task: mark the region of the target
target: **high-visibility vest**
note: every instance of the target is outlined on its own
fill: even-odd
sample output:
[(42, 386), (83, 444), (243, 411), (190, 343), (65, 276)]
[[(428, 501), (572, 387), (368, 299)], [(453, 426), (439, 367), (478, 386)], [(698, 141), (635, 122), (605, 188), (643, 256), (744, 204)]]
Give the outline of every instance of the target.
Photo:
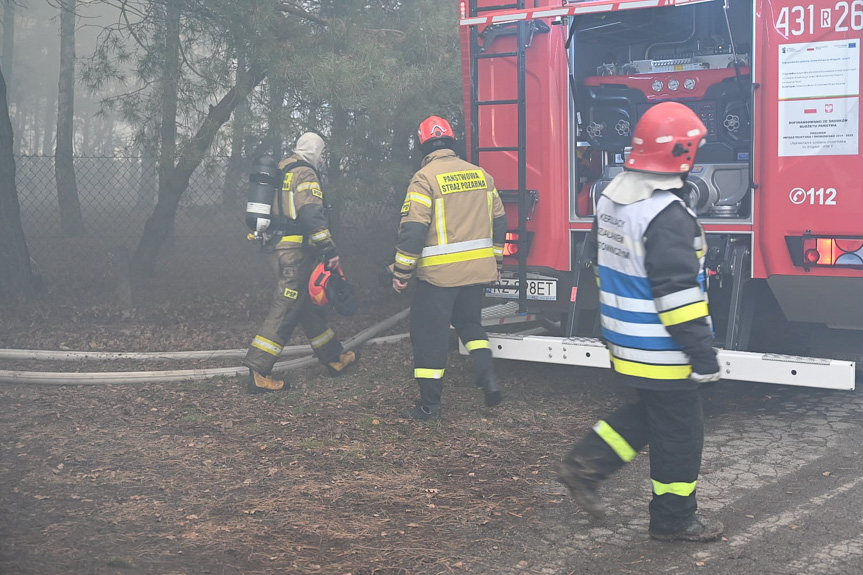
[(687, 379), (691, 372), (689, 358), (665, 327), (702, 317), (709, 319), (704, 269), (705, 241), (703, 230), (693, 240), (693, 248), (700, 263), (699, 287), (685, 289), (654, 299), (645, 264), (645, 247), (643, 239), (647, 228), (656, 216), (674, 202), (683, 202), (670, 191), (660, 190), (647, 199), (626, 205), (618, 204), (603, 196), (597, 203), (598, 275), (602, 333), (608, 347), (614, 369), (621, 374), (657, 380), (676, 380)]

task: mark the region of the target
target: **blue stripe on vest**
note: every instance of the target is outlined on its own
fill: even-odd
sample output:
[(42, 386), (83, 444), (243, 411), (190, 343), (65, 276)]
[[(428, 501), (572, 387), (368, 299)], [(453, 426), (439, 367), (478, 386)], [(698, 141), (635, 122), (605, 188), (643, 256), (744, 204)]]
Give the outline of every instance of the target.
[(676, 343), (672, 337), (641, 337), (623, 334), (616, 332), (605, 327), (602, 327), (602, 333), (604, 338), (610, 342), (619, 346), (645, 350), (659, 351), (682, 350), (682, 346)]
[(605, 304), (600, 304), (600, 309), (602, 315), (610, 318), (631, 323), (648, 324), (662, 324), (657, 313), (639, 312), (628, 311)]
[(653, 300), (650, 284), (648, 278), (635, 276), (624, 273), (605, 266), (600, 266), (599, 271), (601, 286), (602, 290), (616, 295), (638, 299), (647, 300)]

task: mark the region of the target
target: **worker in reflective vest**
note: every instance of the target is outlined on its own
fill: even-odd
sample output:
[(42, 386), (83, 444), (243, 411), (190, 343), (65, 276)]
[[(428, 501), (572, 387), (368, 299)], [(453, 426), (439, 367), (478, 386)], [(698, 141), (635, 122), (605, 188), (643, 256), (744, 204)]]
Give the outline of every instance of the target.
[(416, 271), (416, 288), (411, 307), (410, 331), (414, 358), (414, 376), (420, 387), (420, 399), (413, 408), (404, 410), (403, 415), (415, 420), (436, 420), (440, 418), (440, 403), (448, 350), (450, 324), (456, 329), (459, 338), (470, 353), (474, 366), (476, 385), (484, 391), (486, 406), (493, 407), (502, 401), (502, 391), (494, 375), (490, 345), (481, 321), (481, 309), (485, 286), (497, 280), (503, 255), (506, 227), (504, 208), (491, 176), (480, 168), (459, 158), (454, 151), (455, 140), (450, 124), (440, 117), (432, 116), (420, 123), (418, 141), (424, 157), (421, 167), (410, 182), (402, 209), (395, 260), (391, 268), (394, 291), (402, 292)]
[(702, 457), (703, 421), (700, 385), (720, 378), (708, 309), (704, 263), (705, 240), (702, 228), (678, 194), (708, 131), (698, 117), (683, 104), (664, 102), (649, 109), (639, 121), (634, 132), (631, 152), (625, 160), (625, 170), (603, 190), (590, 240), (593, 247), (598, 278), (602, 332), (617, 380), (635, 390), (638, 398), (597, 423), (584, 439), (568, 452), (558, 467), (558, 478), (587, 512), (598, 517), (605, 511), (596, 490), (600, 481), (637, 456), (640, 450), (649, 444), (652, 489), (649, 532), (652, 538), (669, 541), (713, 541), (723, 533), (722, 523), (696, 513), (696, 485)]
[(298, 139), (292, 155), (278, 164), (283, 173), (283, 182), (272, 209), (275, 244), (271, 260), (277, 279), (277, 284), (269, 312), (252, 341), (243, 362), (250, 369), (249, 392), (262, 393), (289, 389), (289, 384), (271, 376), (271, 370), (297, 325), (301, 325), (315, 355), (333, 377), (339, 375), (359, 358), (356, 351), (343, 351), (342, 344), (328, 324), (322, 307), (314, 305), (309, 299), (308, 284), (313, 268), (322, 260), (331, 271), (339, 267), (339, 254), (331, 235), (318, 171), (323, 167), (324, 141), (317, 133), (307, 132)]

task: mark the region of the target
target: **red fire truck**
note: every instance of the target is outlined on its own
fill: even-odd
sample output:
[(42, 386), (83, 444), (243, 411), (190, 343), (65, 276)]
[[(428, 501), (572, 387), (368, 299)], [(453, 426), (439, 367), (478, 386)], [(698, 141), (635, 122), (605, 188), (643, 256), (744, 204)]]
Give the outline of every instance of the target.
[(503, 280), (486, 294), (527, 314), (537, 314), (558, 331), (552, 335), (491, 335), (495, 357), (599, 367), (610, 366), (599, 338), (597, 290), (584, 247), (597, 196), (621, 168), (634, 125), (647, 108), (671, 99), (687, 105), (701, 117), (710, 132), (686, 184), (686, 201), (707, 230), (710, 305), (721, 364), (727, 379), (853, 390), (856, 360), (863, 355), (863, 163), (861, 152), (860, 80), (863, 0), (521, 0), (502, 6), (499, 0), (464, 0), (459, 3), (468, 156), (492, 174), (506, 206), (509, 226)]

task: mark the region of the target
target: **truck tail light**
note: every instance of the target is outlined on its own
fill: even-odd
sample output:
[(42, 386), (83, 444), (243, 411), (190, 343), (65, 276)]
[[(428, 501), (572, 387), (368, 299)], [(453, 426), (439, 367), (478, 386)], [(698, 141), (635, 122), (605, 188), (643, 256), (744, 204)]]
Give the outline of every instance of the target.
[(503, 252), (504, 256), (512, 256), (517, 254), (519, 250), (518, 241), (520, 235), (516, 232), (507, 232), (506, 234), (504, 247)]
[(794, 265), (808, 270), (812, 267), (842, 267), (863, 268), (863, 237), (857, 236), (829, 236), (813, 235), (808, 232), (801, 236), (786, 236), (786, 243)]

